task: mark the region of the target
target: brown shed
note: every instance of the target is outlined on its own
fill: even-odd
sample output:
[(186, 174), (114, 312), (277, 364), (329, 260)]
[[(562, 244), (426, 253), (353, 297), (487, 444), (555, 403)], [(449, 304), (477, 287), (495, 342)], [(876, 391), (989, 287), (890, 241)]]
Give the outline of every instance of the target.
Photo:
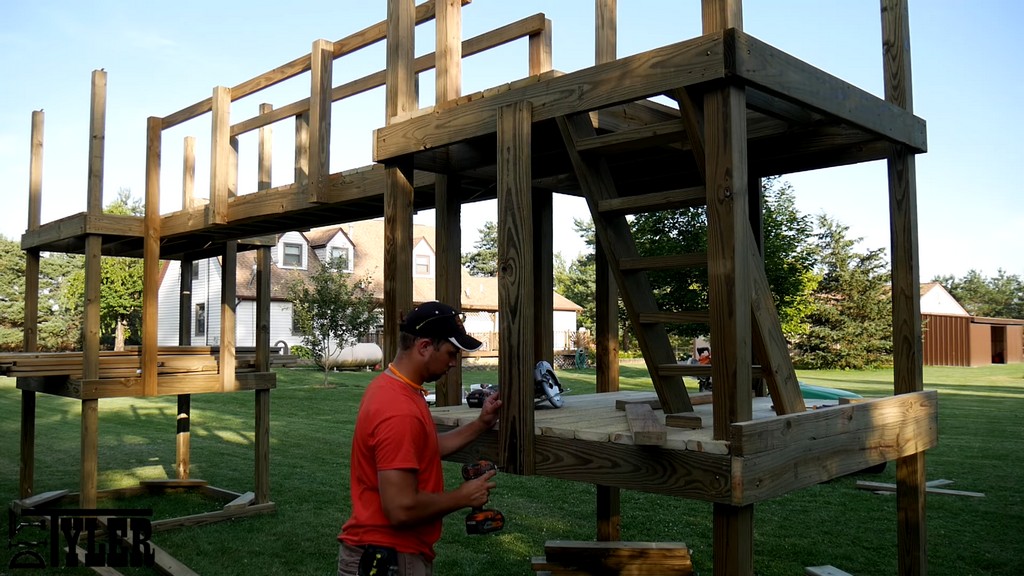
[(1024, 359), (1024, 320), (939, 314), (922, 314), (923, 330), (923, 365), (974, 366), (1009, 363), (1021, 363)]

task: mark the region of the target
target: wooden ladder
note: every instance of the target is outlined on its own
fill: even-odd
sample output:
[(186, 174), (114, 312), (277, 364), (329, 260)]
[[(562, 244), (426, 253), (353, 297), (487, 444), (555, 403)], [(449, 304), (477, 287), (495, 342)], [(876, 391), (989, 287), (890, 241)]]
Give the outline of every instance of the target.
[[(620, 196), (606, 159), (616, 150), (629, 145), (629, 140), (659, 142), (674, 131), (681, 138), (684, 132), (702, 175), (705, 171), (701, 110), (685, 91), (679, 90), (669, 95), (679, 102), (681, 120), (598, 136), (589, 113), (560, 117), (557, 121), (570, 159), (593, 219), (596, 235), (604, 251), (665, 414), (692, 411), (692, 404), (682, 382), (682, 376), (709, 376), (712, 366), (681, 364), (677, 362), (665, 328), (666, 324), (697, 323), (711, 324), (709, 310), (663, 311), (658, 308), (648, 276), (649, 271), (666, 270), (708, 266), (707, 252), (643, 257), (639, 254), (627, 219), (628, 215), (707, 206), (706, 187), (702, 186), (630, 196)], [(754, 367), (753, 375), (766, 380), (778, 414), (802, 412), (805, 408), (763, 267), (761, 256), (751, 230), (747, 237), (745, 252), (752, 263), (752, 286), (734, 288), (752, 290), (751, 305), (754, 352), (761, 365)]]

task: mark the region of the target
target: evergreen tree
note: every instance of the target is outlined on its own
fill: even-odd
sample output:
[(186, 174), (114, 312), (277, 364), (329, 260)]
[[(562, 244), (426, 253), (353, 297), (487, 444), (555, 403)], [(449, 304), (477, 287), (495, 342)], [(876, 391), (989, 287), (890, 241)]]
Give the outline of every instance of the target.
[(478, 230), (480, 237), (474, 244), (474, 251), (462, 254), (462, 263), (471, 276), (484, 277), (492, 277), (497, 276), (498, 262), (498, 241), (496, 224), (492, 221), (488, 221)]
[[(62, 296), (62, 290), (75, 270), (81, 267), (81, 256), (59, 254), (48, 254), (40, 259), (37, 328), (37, 346), (44, 351), (57, 351), (72, 350), (78, 347), (81, 315), (79, 307), (67, 307)], [(22, 351), (24, 342), (25, 284), (26, 257), (18, 242), (0, 236), (0, 351)]]
[(892, 340), (892, 313), (887, 265), (882, 248), (861, 253), (854, 250), (861, 239), (848, 239), (848, 227), (822, 214), (818, 219), (818, 230), (815, 249), (818, 269), (821, 279), (814, 294), (812, 309), (807, 316), (809, 331), (796, 342), (799, 366), (814, 369), (861, 369), (881, 366), (891, 362)]

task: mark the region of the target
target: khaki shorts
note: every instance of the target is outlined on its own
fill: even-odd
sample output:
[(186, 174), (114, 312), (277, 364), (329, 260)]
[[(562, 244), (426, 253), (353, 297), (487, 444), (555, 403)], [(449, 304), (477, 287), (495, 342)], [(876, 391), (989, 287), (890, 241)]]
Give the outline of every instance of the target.
[[(395, 576), (433, 576), (432, 563), (420, 554), (398, 553), (398, 571)], [(338, 576), (358, 576), (358, 566), (364, 549), (341, 542), (339, 547), (338, 564)]]

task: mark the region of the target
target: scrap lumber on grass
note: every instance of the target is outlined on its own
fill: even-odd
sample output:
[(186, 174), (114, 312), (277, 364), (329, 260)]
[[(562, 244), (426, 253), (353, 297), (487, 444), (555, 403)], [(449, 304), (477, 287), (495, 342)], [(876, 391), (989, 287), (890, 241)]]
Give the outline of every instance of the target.
[[(876, 491), (877, 492), (896, 492), (897, 486), (895, 484), (867, 481), (857, 481), (856, 486), (859, 489)], [(985, 497), (984, 493), (954, 490), (939, 488), (926, 482), (926, 492), (936, 494), (955, 495), (973, 497)]]
[(561, 541), (548, 541), (545, 545), (545, 556), (532, 558), (532, 568), (538, 574), (562, 575), (685, 576), (694, 574), (690, 551), (684, 543), (679, 542)]

